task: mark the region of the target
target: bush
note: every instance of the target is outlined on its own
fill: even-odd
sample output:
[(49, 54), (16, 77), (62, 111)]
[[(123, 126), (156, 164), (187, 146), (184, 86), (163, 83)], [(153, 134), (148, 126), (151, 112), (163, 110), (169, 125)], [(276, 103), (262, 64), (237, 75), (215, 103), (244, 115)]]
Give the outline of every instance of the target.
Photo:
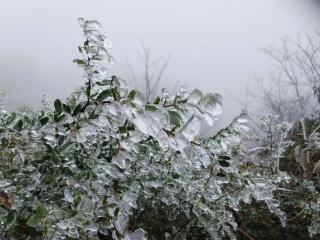
[(0, 160), (0, 238), (5, 239), (118, 239), (137, 240), (147, 238), (148, 233), (150, 239), (234, 239), (237, 228), (235, 214), (239, 209), (241, 201), (248, 204), (253, 200), (264, 201), (269, 210), (279, 216), (283, 226), (285, 222), (285, 214), (278, 208), (279, 202), (273, 198), (273, 193), (285, 175), (280, 172), (276, 175), (263, 175), (259, 164), (251, 163), (250, 168), (241, 158), (242, 151), (239, 147), (243, 135), (247, 129), (245, 115), (239, 116), (227, 127), (208, 137), (221, 110), (221, 97), (217, 94), (203, 94), (200, 90), (182, 91), (171, 97), (165, 91), (152, 102), (144, 104), (143, 94), (136, 90), (129, 91), (125, 83), (114, 76), (108, 76), (105, 65), (113, 60), (109, 53), (111, 44), (99, 31), (100, 26), (98, 22), (79, 19), (86, 40), (79, 50), (83, 57), (73, 61), (84, 69), (85, 86), (74, 92), (66, 101), (56, 100), (52, 109), (46, 109), (36, 112), (1, 112), (0, 133), (1, 143)]

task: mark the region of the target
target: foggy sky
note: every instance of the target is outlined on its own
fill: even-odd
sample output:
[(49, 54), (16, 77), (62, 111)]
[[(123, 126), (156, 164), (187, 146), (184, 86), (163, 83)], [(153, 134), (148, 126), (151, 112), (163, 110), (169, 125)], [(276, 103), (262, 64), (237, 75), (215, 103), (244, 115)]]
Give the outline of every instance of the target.
[(223, 95), (226, 117), (229, 118), (239, 112), (240, 108), (230, 96), (240, 96), (247, 84), (252, 84), (253, 72), (263, 77), (270, 65), (269, 59), (259, 51), (263, 47), (277, 42), (286, 35), (293, 36), (303, 33), (310, 33), (319, 29), (320, 9), (314, 0), (161, 0), (113, 0), (57, 0), (53, 1), (33, 0), (0, 0), (0, 88), (8, 92), (7, 106), (12, 107), (25, 105), (39, 106), (42, 91), (48, 92), (52, 100), (57, 97), (64, 99), (74, 88), (83, 85), (82, 72), (71, 60), (78, 57), (77, 48), (83, 41), (81, 30), (76, 19), (82, 17), (99, 20), (104, 27), (103, 31), (113, 43), (112, 53), (117, 63), (110, 69), (117, 75), (126, 76), (126, 59), (130, 60), (135, 67), (139, 66), (136, 51), (141, 45), (141, 40), (151, 49), (154, 57), (170, 55), (170, 62), (165, 75), (165, 85), (169, 85), (177, 81), (190, 88), (199, 88), (207, 92), (218, 92)]

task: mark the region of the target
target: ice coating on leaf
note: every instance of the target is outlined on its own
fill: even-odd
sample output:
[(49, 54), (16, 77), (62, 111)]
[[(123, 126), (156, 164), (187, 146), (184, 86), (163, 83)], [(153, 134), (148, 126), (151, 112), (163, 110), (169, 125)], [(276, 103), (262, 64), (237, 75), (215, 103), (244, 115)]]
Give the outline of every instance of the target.
[(57, 223), (57, 227), (58, 227), (62, 230), (66, 230), (68, 228), (68, 224), (67, 221), (61, 221)]
[(189, 94), (188, 98), (188, 102), (195, 105), (199, 104), (202, 98), (202, 93), (199, 89), (195, 89)]
[(51, 105), (51, 100), (49, 96), (46, 92), (42, 92), (41, 95), (41, 102), (43, 109), (47, 110), (51, 108), (52, 104)]
[(119, 151), (116, 156), (113, 157), (112, 162), (116, 164), (120, 169), (127, 169), (125, 168), (129, 167), (130, 161), (125, 151)]
[(84, 28), (85, 28), (86, 31), (99, 31), (99, 30), (101, 27), (100, 23), (96, 20), (86, 20), (83, 18), (79, 18), (78, 20), (80, 25)]
[(143, 134), (150, 135), (152, 132), (152, 130), (149, 122), (149, 125), (148, 123), (145, 118), (144, 118), (142, 114), (137, 114), (137, 115), (133, 117), (134, 118), (130, 120), (135, 124), (135, 125)]
[(64, 200), (71, 203), (73, 202), (73, 195), (70, 189), (69, 188), (65, 188), (64, 193)]
[(248, 121), (248, 119), (246, 114), (242, 113), (236, 120), (237, 122), (241, 123), (241, 124), (249, 122)]
[(179, 136), (180, 138), (180, 136), (184, 138), (188, 141), (190, 142), (195, 140), (196, 136), (200, 133), (201, 125), (201, 120), (194, 116), (192, 116), (185, 124), (180, 131)]
[(0, 180), (0, 188), (4, 188), (10, 186), (11, 184), (11, 182), (7, 180)]
[(103, 80), (108, 77), (108, 73), (106, 68), (105, 63), (113, 63), (114, 61), (113, 57), (110, 55), (109, 51), (112, 47), (111, 43), (104, 35), (100, 33), (101, 26), (99, 22), (95, 20), (86, 20), (82, 18), (79, 18), (79, 23), (83, 30), (84, 35), (86, 39), (84, 45), (79, 47), (79, 52), (83, 55), (83, 59), (75, 59), (74, 62), (84, 69), (86, 73), (85, 77), (93, 81), (99, 81)]
[(74, 222), (71, 220), (64, 220), (57, 223), (57, 227), (63, 231), (63, 233), (72, 238), (79, 238), (79, 233)]
[(117, 220), (115, 222), (116, 229), (121, 233), (123, 234), (126, 230), (128, 226), (129, 218), (128, 214), (125, 213), (121, 213)]
[(85, 198), (81, 200), (78, 207), (79, 210), (87, 214), (89, 214), (93, 212), (94, 208), (94, 204), (93, 200), (86, 198)]
[(98, 227), (97, 226), (94, 222), (90, 222), (87, 226), (85, 226), (84, 230), (87, 231), (88, 231), (94, 234), (98, 231)]
[(150, 112), (150, 113), (146, 111), (147, 112), (133, 114), (131, 121), (139, 130), (140, 131), (147, 136), (152, 136), (156, 138), (164, 149), (168, 148), (167, 147), (167, 136), (166, 136), (164, 131), (163, 130), (162, 124), (167, 122), (168, 124), (168, 115), (165, 115), (158, 111), (156, 112)]
[(72, 238), (79, 238), (79, 233), (77, 229), (77, 228), (74, 227), (70, 228), (70, 226), (67, 232), (67, 235)]
[(222, 99), (221, 95), (217, 94), (212, 94), (210, 93), (206, 95), (201, 99), (202, 106), (203, 105), (205, 110), (213, 117), (215, 117), (221, 114), (222, 106), (222, 102), (221, 104)]
[(132, 233), (125, 237), (125, 240), (142, 240), (146, 239), (145, 236), (146, 236), (146, 232), (142, 229), (140, 229), (142, 228), (138, 229)]
[(5, 99), (7, 98), (8, 94), (0, 89), (0, 111), (3, 111), (5, 106), (4, 105)]
[(133, 102), (137, 107), (142, 108), (145, 102), (145, 98), (144, 94), (139, 91), (135, 91), (135, 94)]
[(131, 208), (137, 208), (137, 202), (136, 202), (138, 198), (140, 193), (138, 189), (136, 190), (132, 190), (128, 191), (123, 195), (122, 200), (126, 204), (128, 204), (130, 208), (128, 210)]

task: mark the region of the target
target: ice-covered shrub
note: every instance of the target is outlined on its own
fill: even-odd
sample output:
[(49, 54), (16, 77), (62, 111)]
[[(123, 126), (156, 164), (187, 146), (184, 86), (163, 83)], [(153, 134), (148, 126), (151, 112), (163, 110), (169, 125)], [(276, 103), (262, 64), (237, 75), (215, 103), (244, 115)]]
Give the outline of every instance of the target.
[[(163, 234), (169, 239), (185, 239), (189, 230), (196, 227), (203, 230), (210, 239), (234, 238), (237, 227), (233, 211), (238, 211), (240, 202), (250, 203), (253, 198), (259, 201), (265, 201), (271, 212), (276, 213), (285, 225), (285, 216), (278, 207), (278, 201), (272, 198), (281, 177), (262, 175), (258, 164), (252, 163), (249, 168), (242, 160), (239, 146), (242, 136), (247, 129), (245, 115), (238, 116), (229, 126), (206, 138), (208, 130), (213, 127), (221, 109), (221, 97), (217, 94), (204, 94), (199, 90), (181, 91), (172, 97), (165, 92), (151, 102), (144, 105), (144, 96), (137, 90), (129, 91), (125, 83), (114, 76), (109, 76), (105, 64), (113, 61), (109, 52), (112, 44), (100, 33), (100, 26), (98, 22), (79, 19), (86, 41), (78, 48), (83, 57), (73, 61), (84, 69), (85, 86), (76, 91), (65, 101), (55, 100), (51, 111), (47, 106), (39, 112), (12, 112), (1, 110), (0, 133), (1, 142), (0, 161), (0, 239), (120, 239), (133, 240), (146, 239), (148, 235), (145, 229), (139, 227), (139, 223), (133, 214), (143, 213), (146, 207), (155, 208), (159, 206), (165, 209), (166, 214), (171, 210), (167, 232)], [(185, 218), (184, 226), (174, 225), (179, 214)]]
[(314, 115), (307, 118), (301, 118), (297, 122), (290, 124), (285, 121), (278, 121), (275, 115), (264, 116), (260, 121), (260, 129), (256, 130), (256, 134), (249, 137), (242, 148), (245, 153), (243, 157), (243, 161), (259, 163), (264, 168), (263, 175), (272, 178), (279, 170), (287, 172), (290, 177), (287, 182), (282, 182), (274, 193), (274, 198), (278, 200), (281, 208), (287, 215), (288, 220), (285, 228), (281, 227), (276, 219), (266, 211), (264, 203), (255, 203), (249, 206), (242, 206), (241, 211), (237, 215), (239, 226), (254, 238), (269, 239), (318, 239), (320, 234), (319, 221), (319, 193), (320, 189), (319, 166), (319, 158), (320, 154), (319, 141), (319, 116), (315, 111)]

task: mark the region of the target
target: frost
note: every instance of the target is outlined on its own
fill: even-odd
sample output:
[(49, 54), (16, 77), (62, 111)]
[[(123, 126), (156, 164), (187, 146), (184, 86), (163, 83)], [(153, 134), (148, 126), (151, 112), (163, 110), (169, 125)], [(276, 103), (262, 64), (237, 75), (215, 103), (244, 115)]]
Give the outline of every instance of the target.
[(7, 180), (0, 180), (0, 188), (4, 188), (10, 186), (11, 184), (11, 182)]
[(69, 188), (65, 188), (64, 193), (64, 200), (71, 203), (73, 202), (73, 196), (71, 190)]

